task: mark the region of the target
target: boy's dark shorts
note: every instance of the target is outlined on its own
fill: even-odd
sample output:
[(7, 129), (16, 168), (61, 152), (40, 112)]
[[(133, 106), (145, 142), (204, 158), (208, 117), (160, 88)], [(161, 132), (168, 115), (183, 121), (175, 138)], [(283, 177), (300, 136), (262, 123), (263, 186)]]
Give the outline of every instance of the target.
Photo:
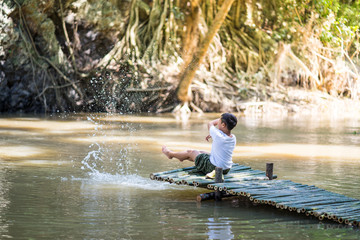
[[(212, 172), (216, 168), (210, 161), (210, 155), (206, 153), (200, 153), (195, 159), (195, 163), (196, 169), (204, 174), (206, 174)], [(230, 170), (231, 169), (225, 169), (224, 171), (223, 169), (223, 174), (227, 174)]]

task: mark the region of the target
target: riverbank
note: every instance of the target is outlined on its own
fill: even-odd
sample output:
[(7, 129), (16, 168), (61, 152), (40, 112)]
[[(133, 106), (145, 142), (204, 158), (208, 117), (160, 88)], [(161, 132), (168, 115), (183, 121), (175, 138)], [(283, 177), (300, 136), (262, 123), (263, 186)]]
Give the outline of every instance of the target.
[[(255, 86), (251, 87), (253, 95), (247, 98), (242, 97), (240, 93), (236, 94), (239, 88), (234, 90), (234, 94), (229, 97), (221, 89), (211, 95), (210, 97), (205, 94), (212, 86), (207, 86), (207, 89), (201, 88), (195, 83), (193, 89), (194, 98), (189, 106), (189, 110), (193, 112), (234, 112), (241, 113), (248, 116), (285, 116), (289, 115), (310, 116), (314, 116), (336, 118), (360, 117), (360, 100), (343, 97), (335, 97), (321, 91), (315, 90), (309, 90), (298, 87), (288, 87), (278, 86), (277, 89), (263, 86), (257, 89)], [(175, 94), (175, 89), (171, 87), (156, 88), (152, 92), (152, 88), (146, 89), (122, 89), (123, 92), (118, 92), (118, 96), (126, 96), (124, 98), (108, 96), (95, 83), (93, 92), (102, 93), (92, 97), (88, 95), (87, 104), (80, 105), (74, 108), (67, 106), (62, 109), (56, 110), (56, 105), (48, 105), (47, 109), (53, 109), (49, 112), (108, 112), (128, 114), (141, 113), (164, 113), (173, 111), (178, 104), (175, 100), (170, 98)], [(18, 83), (9, 88), (5, 88), (0, 94), (2, 105), (0, 108), (0, 112), (7, 113), (43, 113), (45, 109), (42, 101), (32, 93), (36, 92), (31, 90), (31, 86)], [(163, 83), (169, 85), (168, 81)]]
[(302, 117), (308, 116), (334, 118), (349, 118), (351, 117), (356, 118), (360, 117), (360, 101), (346, 98), (335, 97), (320, 91), (314, 91), (297, 88), (288, 88), (271, 93), (271, 97), (267, 100), (258, 102), (249, 101), (241, 103), (239, 109), (246, 115), (280, 116), (291, 115), (298, 115)]
[[(360, 95), (358, 86), (360, 66), (358, 41), (359, 35), (356, 3), (344, 4), (339, 2), (336, 9), (328, 8), (329, 12), (323, 13), (323, 4), (317, 4), (309, 11), (284, 3), (269, 7), (266, 2), (258, 4), (259, 12), (242, 2), (234, 3), (216, 36), (207, 38), (206, 35), (219, 11), (220, 2), (206, 0), (198, 6), (190, 5), (195, 2), (150, 1), (120, 1), (116, 3), (105, 1), (94, 2), (80, 1), (47, 2), (31, 0), (26, 2), (6, 1), (1, 4), (0, 19), (0, 112), (9, 113), (101, 112), (124, 113), (155, 113), (170, 112), (178, 106), (185, 105), (184, 110), (210, 112), (278, 112), (283, 113), (328, 111), (342, 114), (345, 107), (351, 114), (358, 104), (347, 100), (329, 97), (326, 93), (301, 91), (300, 89), (316, 89), (339, 96), (356, 99)], [(194, 67), (196, 74), (187, 80), (191, 88), (187, 91), (192, 98), (189, 103), (185, 91), (179, 96), (176, 91), (180, 88), (182, 74), (190, 66)], [(191, 60), (200, 50), (207, 53), (200, 65)], [(201, 48), (203, 39), (212, 39), (211, 47)], [(299, 86), (299, 91), (291, 88)]]

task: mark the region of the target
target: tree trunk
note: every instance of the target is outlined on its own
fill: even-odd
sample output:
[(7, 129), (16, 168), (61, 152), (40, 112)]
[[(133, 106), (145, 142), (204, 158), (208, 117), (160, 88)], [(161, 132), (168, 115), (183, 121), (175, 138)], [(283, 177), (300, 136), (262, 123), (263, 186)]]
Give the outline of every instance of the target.
[(206, 35), (199, 47), (199, 48), (192, 58), (190, 65), (186, 66), (185, 70), (181, 76), (180, 75), (180, 80), (179, 84), (177, 88), (177, 97), (182, 103), (190, 101), (189, 91), (191, 83), (195, 75), (196, 71), (204, 58), (206, 54), (212, 40), (218, 31), (226, 17), (234, 0), (225, 0), (222, 5)]
[(189, 64), (192, 59), (192, 57), (198, 45), (199, 39), (199, 32), (198, 28), (200, 20), (200, 8), (198, 0), (194, 0), (190, 1), (190, 7), (186, 7), (186, 4), (184, 9), (188, 8), (189, 12), (186, 16), (185, 20), (186, 32), (185, 30), (183, 36), (182, 49), (182, 58), (184, 62), (183, 67), (181, 68), (185, 69)]

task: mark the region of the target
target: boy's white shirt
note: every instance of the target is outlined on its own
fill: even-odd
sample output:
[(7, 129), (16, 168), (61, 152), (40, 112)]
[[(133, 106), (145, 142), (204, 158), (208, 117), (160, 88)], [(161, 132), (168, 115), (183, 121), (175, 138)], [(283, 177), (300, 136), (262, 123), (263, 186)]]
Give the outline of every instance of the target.
[(236, 144), (236, 139), (235, 135), (231, 134), (231, 137), (226, 135), (226, 134), (214, 126), (211, 126), (209, 130), (211, 136), (213, 141), (212, 144), (211, 152), (210, 157), (210, 162), (217, 167), (224, 168), (222, 169), (227, 169), (231, 168), (233, 162), (232, 161), (232, 154)]

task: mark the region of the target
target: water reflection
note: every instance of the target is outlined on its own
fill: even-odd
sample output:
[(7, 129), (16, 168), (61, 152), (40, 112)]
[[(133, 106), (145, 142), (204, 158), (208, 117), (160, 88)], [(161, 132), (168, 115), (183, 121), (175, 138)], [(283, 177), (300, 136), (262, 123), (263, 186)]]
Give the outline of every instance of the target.
[(220, 240), (234, 239), (234, 235), (232, 231), (231, 230), (231, 221), (229, 221), (225, 218), (226, 219), (219, 218), (221, 219), (209, 218), (208, 217), (209, 222), (205, 224), (208, 226), (208, 230), (207, 234), (209, 239), (222, 239)]
[(0, 128), (9, 129), (13, 129), (25, 131), (34, 131), (40, 133), (47, 134), (45, 135), (53, 134), (57, 134), (72, 133), (85, 130), (93, 129), (93, 127), (90, 123), (82, 121), (65, 121), (43, 120), (37, 119), (15, 118), (7, 118), (3, 119), (0, 119)]
[(0, 163), (0, 223), (1, 221), (0, 228), (0, 236), (10, 238), (12, 237), (8, 235), (9, 223), (5, 216), (5, 213), (10, 203), (9, 196), (8, 197), (9, 193), (10, 184), (6, 178), (7, 174), (7, 172), (6, 174), (7, 169), (4, 165)]
[(11, 160), (22, 159), (26, 157), (36, 157), (38, 156), (51, 154), (51, 151), (37, 147), (29, 146), (0, 146), (0, 160)]

